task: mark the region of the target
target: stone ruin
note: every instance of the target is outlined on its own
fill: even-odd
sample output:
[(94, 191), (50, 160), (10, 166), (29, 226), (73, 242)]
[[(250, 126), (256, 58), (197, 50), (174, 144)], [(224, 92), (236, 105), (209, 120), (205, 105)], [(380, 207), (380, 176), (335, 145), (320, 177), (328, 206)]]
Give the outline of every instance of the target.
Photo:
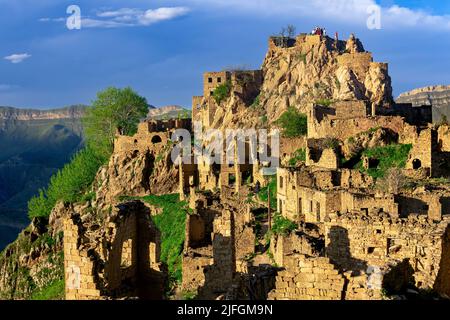
[[(270, 233), (270, 205), (254, 197), (256, 182), (262, 188), (269, 184), (270, 178), (264, 174), (263, 162), (239, 164), (236, 158), (232, 164), (210, 164), (205, 158), (196, 164), (170, 164), (175, 170), (170, 177), (177, 179), (180, 199), (188, 201), (191, 211), (186, 213), (185, 239), (182, 257), (183, 276), (180, 291), (195, 292), (202, 299), (324, 299), (336, 300), (379, 299), (431, 292), (440, 297), (450, 297), (450, 187), (447, 182), (427, 185), (433, 178), (450, 178), (450, 130), (448, 125), (432, 125), (429, 107), (415, 107), (393, 103), (387, 64), (373, 62), (372, 56), (354, 36), (347, 41), (336, 41), (327, 37), (303, 34), (285, 43), (271, 37), (266, 60), (274, 59), (286, 53), (297, 53), (319, 48), (326, 55), (337, 52), (337, 70), (346, 70), (352, 77), (351, 82), (367, 92), (323, 105), (317, 102), (309, 104), (307, 110), (307, 136), (281, 139), (281, 165), (276, 172), (277, 191), (274, 211), (297, 227), (289, 233)], [(71, 299), (161, 298), (166, 272), (159, 263), (159, 233), (152, 223), (149, 210), (139, 201), (112, 205), (112, 212), (99, 222), (85, 207), (68, 207), (64, 227), (65, 234), (64, 243), (66, 279), (66, 298)], [(230, 115), (241, 116), (239, 109), (225, 110), (227, 106), (218, 104), (213, 97), (215, 88), (226, 83), (231, 83), (232, 99), (239, 106), (249, 106), (262, 90), (266, 90), (268, 69), (251, 71), (229, 71), (204, 73), (203, 96), (193, 97), (192, 120), (201, 122), (204, 128), (212, 128)], [(425, 181), (424, 185), (408, 190), (401, 189), (389, 190), (379, 189), (378, 180), (359, 170), (347, 167), (343, 157), (357, 149), (388, 145), (392, 143), (412, 145), (401, 175)], [(134, 137), (117, 136), (113, 155), (149, 155), (153, 158), (168, 147), (172, 131), (177, 128), (192, 129), (188, 120), (143, 121)], [(132, 169), (142, 179), (133, 184), (119, 177), (104, 180), (117, 181), (118, 188), (104, 187), (113, 195), (104, 198), (104, 204), (127, 191), (141, 196), (149, 192), (148, 165), (140, 165)], [(289, 166), (288, 161), (301, 148), (307, 153), (304, 163)], [(372, 88), (370, 78), (375, 74), (380, 75), (382, 88)], [(378, 166), (373, 159), (361, 157), (362, 165), (366, 169)]]
[(70, 300), (119, 299), (124, 298), (161, 299), (163, 295), (165, 271), (161, 267), (159, 262), (160, 246), (160, 237), (159, 232), (152, 222), (149, 211), (141, 202), (136, 201), (119, 204), (103, 221), (99, 221), (88, 208), (73, 206), (67, 207), (64, 222), (64, 261), (66, 288), (66, 299)]

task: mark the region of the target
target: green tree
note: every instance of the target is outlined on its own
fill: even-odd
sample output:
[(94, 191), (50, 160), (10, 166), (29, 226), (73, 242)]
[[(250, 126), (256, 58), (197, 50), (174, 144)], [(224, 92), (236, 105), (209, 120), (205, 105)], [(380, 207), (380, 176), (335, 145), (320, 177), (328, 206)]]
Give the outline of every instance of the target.
[(131, 135), (135, 133), (140, 119), (146, 116), (148, 111), (148, 105), (146, 99), (136, 94), (131, 88), (119, 89), (110, 87), (99, 93), (83, 119), (84, 128), (86, 139), (86, 146), (75, 155), (68, 164), (51, 177), (48, 188), (39, 190), (39, 194), (29, 200), (28, 207), (29, 218), (38, 217), (48, 217), (57, 201), (74, 202), (85, 200), (96, 195), (89, 193), (93, 181), (100, 167), (109, 157), (112, 151), (115, 134), (118, 130), (121, 134)]
[(102, 154), (109, 155), (112, 150), (115, 134), (118, 132), (124, 135), (133, 135), (137, 130), (137, 125), (140, 119), (146, 116), (148, 112), (148, 104), (145, 98), (140, 96), (129, 87), (123, 89), (110, 87), (105, 90), (98, 93), (97, 98), (88, 109), (83, 120), (83, 122), (87, 143)]

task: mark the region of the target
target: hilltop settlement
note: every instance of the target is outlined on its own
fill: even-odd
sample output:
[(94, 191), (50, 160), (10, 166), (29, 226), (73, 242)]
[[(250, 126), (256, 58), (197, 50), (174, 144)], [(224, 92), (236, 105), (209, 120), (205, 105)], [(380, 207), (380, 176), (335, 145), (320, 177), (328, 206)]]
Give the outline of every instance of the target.
[[(17, 240), (3, 251), (0, 261), (0, 297), (8, 299), (27, 299), (35, 292), (59, 284), (64, 299), (147, 299), (340, 300), (366, 300), (450, 297), (450, 126), (445, 116), (437, 116), (434, 106), (394, 102), (387, 63), (377, 62), (354, 34), (344, 41), (317, 32), (294, 37), (278, 36), (269, 38), (267, 54), (260, 70), (226, 70), (203, 73), (203, 92), (192, 98), (192, 118), (148, 119), (141, 122), (134, 136), (116, 135), (113, 153), (108, 164), (99, 169), (85, 202), (58, 202), (48, 218), (36, 218)], [(255, 161), (238, 161), (237, 143), (233, 144), (235, 158), (226, 163), (214, 163), (206, 156), (190, 163), (174, 162), (170, 155), (177, 142), (171, 137), (176, 130), (194, 133), (194, 124), (200, 124), (203, 132), (213, 129), (223, 132), (228, 129), (280, 129), (277, 167), (263, 158), (261, 149), (255, 150), (249, 140), (243, 141), (245, 151), (256, 155)]]

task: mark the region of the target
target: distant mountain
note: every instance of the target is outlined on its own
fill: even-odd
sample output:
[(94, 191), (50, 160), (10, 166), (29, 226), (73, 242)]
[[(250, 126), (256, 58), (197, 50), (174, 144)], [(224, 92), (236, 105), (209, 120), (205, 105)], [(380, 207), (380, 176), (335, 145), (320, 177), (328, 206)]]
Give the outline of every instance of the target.
[(439, 86), (430, 86), (413, 90), (411, 91), (400, 94), (396, 101), (398, 103), (411, 103), (415, 106), (428, 105), (433, 105), (438, 107), (450, 105), (450, 86), (445, 86), (441, 85)]
[(148, 114), (148, 118), (157, 119), (162, 119), (166, 118), (168, 119), (182, 117), (191, 117), (191, 110), (183, 108), (183, 107), (175, 105), (168, 105), (170, 106), (165, 106), (152, 109), (149, 110)]
[(66, 119), (71, 118), (76, 119), (81, 118), (84, 113), (86, 106), (80, 105), (77, 105), (68, 107), (56, 109), (43, 110), (37, 109), (25, 109), (9, 107), (4, 107), (0, 106), (0, 120), (38, 120), (61, 119)]
[(49, 110), (22, 109), (7, 107), (0, 107), (0, 250), (16, 238), (18, 232), (28, 224), (27, 211), (27, 203), (30, 198), (37, 193), (38, 189), (46, 186), (51, 175), (68, 162), (73, 154), (82, 147), (83, 143), (81, 123), (80, 119), (85, 107), (81, 106), (74, 106), (65, 108)]
[(445, 118), (450, 119), (450, 86), (438, 85), (440, 86), (430, 86), (413, 90), (405, 93), (400, 94), (396, 101), (398, 103), (412, 103), (413, 106), (432, 105), (433, 107), (433, 122), (438, 122)]

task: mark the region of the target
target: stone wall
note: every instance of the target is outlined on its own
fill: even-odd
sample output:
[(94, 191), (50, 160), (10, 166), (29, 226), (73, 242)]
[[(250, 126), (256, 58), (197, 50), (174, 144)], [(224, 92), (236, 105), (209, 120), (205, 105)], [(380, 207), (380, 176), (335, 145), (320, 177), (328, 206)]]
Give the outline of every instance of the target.
[(90, 208), (75, 207), (67, 213), (64, 222), (64, 262), (66, 282), (66, 299), (106, 299), (126, 297), (138, 297), (144, 299), (161, 299), (165, 275), (159, 263), (160, 245), (159, 232), (153, 224), (150, 217), (149, 210), (140, 202), (131, 202), (121, 204), (113, 210), (103, 223), (90, 214)]
[(448, 125), (441, 125), (438, 129), (438, 140), (439, 150), (442, 152), (450, 152), (450, 126)]
[(401, 134), (407, 125), (402, 117), (398, 116), (388, 116), (363, 117), (348, 119), (333, 119), (334, 117), (319, 115), (316, 106), (312, 106), (308, 115), (308, 138), (313, 138), (317, 139), (324, 138), (335, 138), (344, 141), (350, 137), (354, 137), (360, 133), (368, 131), (370, 129), (378, 127), (387, 128), (398, 134)]
[(203, 78), (204, 89), (203, 90), (203, 96), (206, 97), (212, 96), (214, 90), (219, 86), (226, 83), (226, 82), (231, 80), (231, 73), (227, 71), (223, 71), (219, 72), (208, 72), (204, 73)]
[[(420, 289), (433, 289), (437, 290), (436, 283), (440, 270), (438, 266), (442, 266), (442, 259), (446, 258), (442, 249), (447, 246), (450, 219), (446, 219), (439, 223), (435, 223), (424, 217), (411, 217), (407, 219), (392, 218), (387, 214), (382, 213), (365, 215), (358, 215), (349, 213), (341, 215), (330, 215), (330, 221), (325, 223), (325, 240), (327, 256), (338, 266), (344, 270), (351, 270), (355, 272), (366, 272), (369, 267), (382, 267), (389, 263), (398, 263), (406, 261), (415, 285)], [(440, 275), (449, 281), (448, 274), (446, 269), (446, 274)], [(448, 295), (448, 291), (445, 289), (440, 293)]]
[(285, 257), (284, 262), (285, 270), (280, 271), (276, 277), (275, 289), (270, 292), (268, 296), (269, 300), (341, 300), (344, 287), (345, 279), (335, 268), (326, 257), (310, 257), (300, 254), (295, 254), (290, 256)]

